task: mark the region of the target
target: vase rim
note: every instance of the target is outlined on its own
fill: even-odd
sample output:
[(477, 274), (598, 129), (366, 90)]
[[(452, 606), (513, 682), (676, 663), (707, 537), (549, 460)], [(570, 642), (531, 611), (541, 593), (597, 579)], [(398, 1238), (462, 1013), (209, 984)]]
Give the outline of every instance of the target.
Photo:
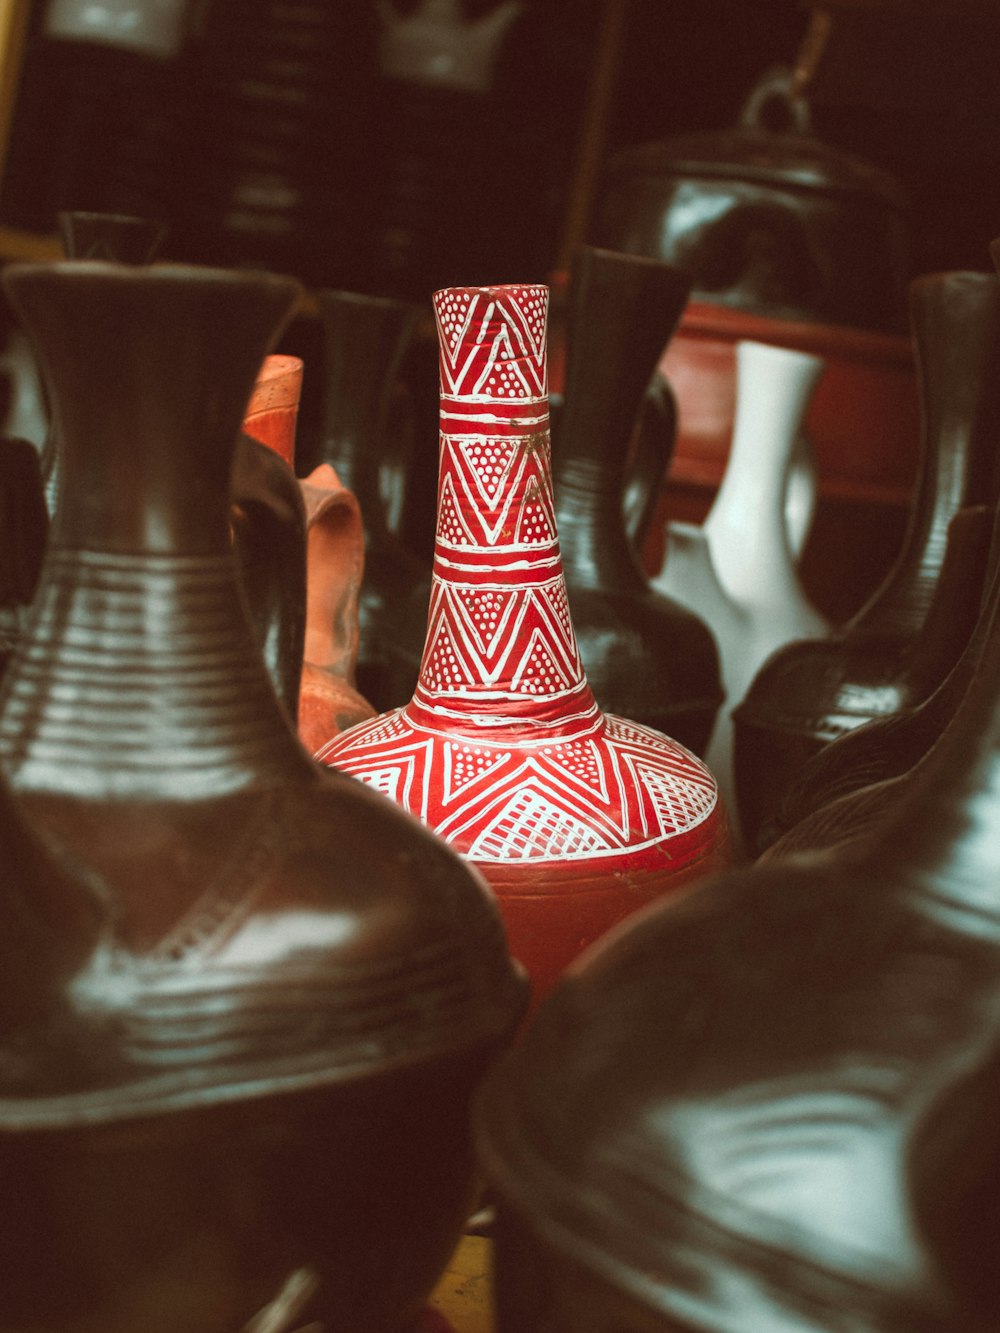
[(221, 287), (245, 287), (248, 281), (260, 286), (297, 292), (299, 298), (305, 295), (305, 288), (298, 278), (291, 275), (256, 269), (227, 268), (172, 261), (161, 261), (148, 265), (133, 265), (106, 260), (89, 259), (13, 262), (4, 269), (4, 278), (39, 273), (51, 273), (68, 276), (72, 275), (77, 279), (100, 277), (103, 282), (115, 281), (137, 285), (153, 283), (175, 283), (186, 279), (192, 284)]
[(533, 290), (540, 290), (549, 291), (548, 284), (544, 282), (523, 281), (518, 282), (478, 285), (456, 285), (439, 288), (432, 294), (435, 301), (439, 296), (457, 294), (479, 295), (494, 296), (516, 291)]
[(317, 304), (332, 303), (390, 310), (415, 310), (420, 308), (421, 303), (381, 294), (375, 294), (329, 287), (316, 288), (313, 294)]

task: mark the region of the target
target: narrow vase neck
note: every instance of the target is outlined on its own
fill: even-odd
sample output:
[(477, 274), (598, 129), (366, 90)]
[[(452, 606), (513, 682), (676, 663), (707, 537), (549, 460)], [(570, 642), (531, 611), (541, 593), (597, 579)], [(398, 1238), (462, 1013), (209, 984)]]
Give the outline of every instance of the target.
[(297, 769), (302, 757), (271, 686), (251, 629), (233, 555), (230, 528), (230, 472), (244, 408), (268, 346), (293, 308), (299, 289), (291, 280), (210, 270), (134, 270), (94, 264), (14, 267), (5, 274), (5, 285), (40, 350), (59, 405), (65, 464), (63, 492), (29, 626), (5, 680), (0, 755), (16, 786), (95, 799), (173, 797), (184, 800), (236, 790), (261, 778)]
[(684, 270), (654, 260), (581, 246), (571, 265), (565, 334), (567, 349), (563, 407), (554, 442), (554, 482), (564, 561), (572, 582), (599, 583), (603, 580), (642, 588), (646, 582), (626, 534), (623, 505), (631, 443), (646, 389), (686, 303), (691, 281)]
[(354, 493), (360, 502), (368, 541), (388, 533), (384, 506), (379, 487), (379, 471), (392, 389), (417, 318), (417, 308), (404, 302), (324, 289), (316, 297), (323, 331), (324, 351), (324, 382), (320, 461), (334, 467), (342, 484)]
[(1000, 434), (1000, 379), (995, 372), (1000, 348), (1000, 284), (994, 275), (956, 272), (924, 276), (911, 285), (910, 310), (921, 406), (921, 458), (915, 498), (902, 550), (886, 581), (853, 622), (867, 631), (915, 633), (924, 622), (946, 549), (948, 524), (958, 507), (997, 503), (1000, 473), (996, 460), (996, 442)]
[(730, 452), (720, 488), (704, 525), (715, 562), (725, 561), (726, 568), (719, 571), (729, 589), (751, 596), (754, 588), (744, 586), (748, 580), (775, 578), (787, 582), (797, 581), (786, 530), (785, 501), (791, 455), (809, 403), (824, 367), (823, 359), (797, 350), (744, 341), (736, 349), (737, 401)]
[(509, 735), (512, 729), (538, 740), (582, 732), (600, 725), (600, 715), (585, 677), (570, 616), (555, 519), (551, 473), (546, 355), (548, 291), (539, 285), (448, 289), (435, 294), (441, 365), (441, 423), (437, 529), (428, 627), (418, 686), (407, 711), (416, 725)]

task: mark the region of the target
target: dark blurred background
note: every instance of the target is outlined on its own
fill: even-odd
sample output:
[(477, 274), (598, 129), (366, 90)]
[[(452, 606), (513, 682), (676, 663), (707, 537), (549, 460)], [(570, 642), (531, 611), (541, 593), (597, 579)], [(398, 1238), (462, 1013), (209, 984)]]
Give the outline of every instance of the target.
[(7, 65), (12, 108), (0, 197), (0, 225), (51, 234), (60, 208), (155, 214), (170, 226), (163, 256), (209, 262), (259, 264), (295, 272), (307, 282), (422, 298), (439, 284), (544, 279), (586, 233), (604, 162), (622, 147), (686, 131), (731, 126), (757, 77), (771, 65), (796, 63), (818, 10), (832, 21), (807, 89), (817, 135), (897, 174), (913, 202), (912, 269), (989, 266), (986, 244), (1000, 228), (998, 7), (966, 0), (834, 0), (824, 5), (781, 0), (402, 0), (178, 0), (172, 45), (144, 49), (129, 36), (127, 9), (142, 10), (142, 0), (117, 0), (121, 23), (73, 28), (74, 12), (102, 7), (38, 0), (27, 8), (27, 30), (18, 60)]

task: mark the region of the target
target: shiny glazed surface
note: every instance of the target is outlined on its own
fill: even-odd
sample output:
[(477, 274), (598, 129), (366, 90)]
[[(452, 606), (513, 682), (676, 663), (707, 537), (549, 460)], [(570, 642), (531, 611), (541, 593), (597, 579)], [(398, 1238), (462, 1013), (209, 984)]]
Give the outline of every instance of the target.
[(66, 958), (46, 1007), (37, 996), (51, 970), (22, 978), (22, 1007), (44, 1015), (9, 1032), (0, 1069), (0, 1170), (9, 1182), (0, 1268), (0, 1324), (29, 1333), (231, 1333), (302, 1278), (312, 1291), (302, 1318), (398, 1333), (414, 1320), (458, 1236), (475, 1190), (466, 1129), (470, 1091), (523, 1012), (524, 983), (509, 961), (497, 908), (472, 870), (429, 833), (370, 790), (312, 764), (279, 705), (246, 617), (230, 542), (229, 476), (242, 417), (258, 366), (299, 295), (290, 279), (167, 266), (143, 272), (100, 263), (8, 268), (3, 281), (59, 392), (66, 482), (29, 631), (4, 683), (0, 763), (28, 820), (95, 885), (76, 912), (59, 912), (42, 953)]

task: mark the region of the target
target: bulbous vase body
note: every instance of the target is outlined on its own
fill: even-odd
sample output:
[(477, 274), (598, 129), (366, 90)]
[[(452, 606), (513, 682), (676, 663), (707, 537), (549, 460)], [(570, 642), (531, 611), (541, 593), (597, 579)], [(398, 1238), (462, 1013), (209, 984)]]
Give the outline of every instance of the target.
[(409, 704), (350, 730), (319, 752), (317, 758), (374, 786), (418, 816), (481, 870), (498, 895), (514, 953), (527, 967), (540, 995), (581, 947), (636, 908), (729, 862), (728, 822), (712, 774), (684, 747), (653, 730), (601, 711), (590, 689), (578, 653), (562, 570), (554, 513), (549, 450), (546, 363), (547, 288), (535, 286), (444, 289), (435, 296), (441, 355), (441, 455), (434, 580), (419, 684)]

